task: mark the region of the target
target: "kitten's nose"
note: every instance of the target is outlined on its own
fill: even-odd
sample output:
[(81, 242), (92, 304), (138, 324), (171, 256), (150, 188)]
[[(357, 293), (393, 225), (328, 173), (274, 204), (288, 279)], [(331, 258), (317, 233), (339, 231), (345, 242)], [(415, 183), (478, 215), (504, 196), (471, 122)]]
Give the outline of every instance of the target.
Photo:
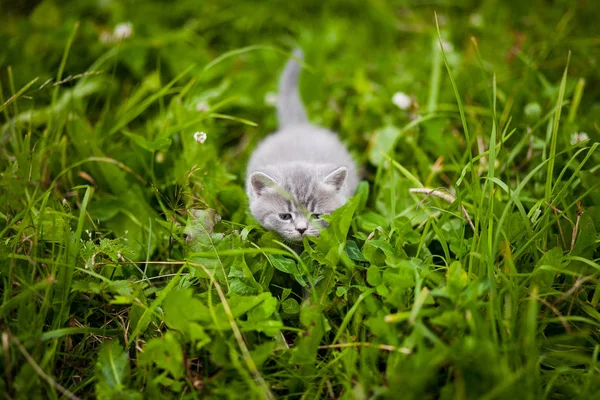
[(303, 234), (306, 230), (306, 228), (296, 228), (297, 231), (301, 234)]

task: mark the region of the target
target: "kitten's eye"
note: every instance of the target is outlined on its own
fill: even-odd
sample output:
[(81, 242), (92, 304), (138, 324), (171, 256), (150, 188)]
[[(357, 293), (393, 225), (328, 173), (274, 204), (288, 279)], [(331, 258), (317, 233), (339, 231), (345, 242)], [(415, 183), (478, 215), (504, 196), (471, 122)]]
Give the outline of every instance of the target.
[(290, 220), (292, 219), (292, 215), (288, 213), (281, 213), (280, 215), (279, 213), (279, 218), (283, 220)]
[(312, 216), (314, 219), (319, 219), (322, 214), (317, 213), (313, 213)]

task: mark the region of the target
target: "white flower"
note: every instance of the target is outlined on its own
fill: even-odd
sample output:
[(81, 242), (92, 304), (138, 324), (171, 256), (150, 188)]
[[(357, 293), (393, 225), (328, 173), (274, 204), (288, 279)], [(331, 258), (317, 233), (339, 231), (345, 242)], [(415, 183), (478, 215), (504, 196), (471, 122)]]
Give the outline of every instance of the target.
[(202, 144), (203, 143), (205, 142), (207, 138), (207, 134), (204, 132), (198, 132), (194, 133), (194, 138), (197, 142)]
[(156, 155), (155, 159), (157, 163), (162, 164), (164, 162), (165, 158), (165, 154), (162, 152), (158, 152)]
[(397, 92), (393, 95), (392, 100), (393, 104), (394, 104), (401, 109), (404, 110), (408, 109), (411, 105), (412, 104), (412, 100), (409, 96), (404, 93), (400, 92)]
[(123, 22), (118, 24), (117, 24), (115, 28), (114, 27), (113, 35), (116, 40), (126, 39), (131, 37), (133, 33), (133, 26), (131, 22)]
[(442, 39), (441, 42), (444, 52), (448, 53), (453, 51), (454, 50), (454, 46), (451, 43), (447, 41)]
[(208, 111), (210, 109), (209, 104), (204, 101), (200, 101), (202, 102), (197, 103), (195, 107), (195, 110), (198, 112)]
[(267, 93), (266, 94), (264, 100), (266, 104), (272, 106), (276, 105), (277, 101), (277, 94), (273, 92), (269, 92)]
[(579, 133), (576, 132), (572, 134), (570, 140), (570, 144), (573, 145), (580, 143), (589, 139), (589, 137), (587, 133), (583, 132), (579, 132)]

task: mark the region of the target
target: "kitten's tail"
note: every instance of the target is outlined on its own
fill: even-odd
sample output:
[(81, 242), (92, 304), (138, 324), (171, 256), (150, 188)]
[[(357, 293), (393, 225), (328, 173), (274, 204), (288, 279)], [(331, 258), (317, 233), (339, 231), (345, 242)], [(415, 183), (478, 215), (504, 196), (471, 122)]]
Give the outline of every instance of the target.
[(280, 128), (282, 128), (306, 122), (308, 121), (307, 115), (301, 100), (298, 88), (298, 78), (301, 68), (296, 59), (303, 60), (303, 54), (300, 49), (296, 49), (292, 55), (297, 59), (291, 58), (286, 65), (280, 79), (279, 84), (277, 106), (278, 119)]

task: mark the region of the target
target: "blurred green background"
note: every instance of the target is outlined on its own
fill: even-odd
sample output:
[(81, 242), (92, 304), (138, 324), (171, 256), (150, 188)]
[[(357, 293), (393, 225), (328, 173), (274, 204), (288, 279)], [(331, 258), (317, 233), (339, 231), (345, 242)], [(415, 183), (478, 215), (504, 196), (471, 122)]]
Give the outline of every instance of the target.
[[(514, 1), (395, 1), (373, 0), (233, 1), (0, 0), (0, 266), (2, 297), (0, 328), (3, 333), (0, 391), (16, 398), (61, 397), (55, 382), (81, 398), (134, 398), (160, 396), (232, 398), (248, 392), (248, 397), (317, 398), (432, 398), (594, 398), (599, 395), (598, 234), (600, 227), (597, 143), (600, 139), (600, 36), (596, 1), (548, 0)], [(259, 253), (280, 245), (248, 215), (244, 187), (245, 164), (254, 145), (277, 127), (273, 103), (279, 75), (293, 47), (304, 49), (306, 66), (301, 77), (301, 93), (312, 121), (338, 132), (362, 167), (365, 180), (358, 197), (335, 219), (346, 231), (310, 242), (300, 255)], [(455, 204), (408, 193), (408, 189), (420, 185), (453, 189), (475, 222), (466, 220)], [(308, 277), (322, 282), (309, 302), (301, 288)], [(214, 282), (223, 287), (235, 313), (227, 314)], [(178, 270), (183, 259), (207, 266), (209, 272), (189, 265)], [(187, 217), (189, 209), (201, 209), (199, 222)], [(195, 132), (206, 132), (205, 143), (195, 141)], [(228, 329), (239, 324), (243, 340)], [(406, 106), (392, 99), (408, 95)], [(204, 320), (210, 308), (216, 321)], [(457, 86), (454, 90), (445, 62)]]
[[(576, 120), (572, 117), (559, 142), (567, 146), (572, 133), (582, 131), (598, 139), (596, 116), (600, 109), (597, 67), (599, 52), (594, 1), (325, 1), (99, 1), (2, 1), (1, 11), (4, 17), (0, 32), (0, 77), (5, 100), (11, 95), (11, 85), (17, 90), (38, 77), (30, 91), (57, 75), (65, 47), (76, 23), (78, 28), (63, 69), (61, 89), (71, 88), (84, 80), (88, 85), (78, 92), (74, 118), (83, 117), (95, 131), (99, 150), (127, 163), (144, 177), (150, 168), (157, 179), (166, 179), (177, 158), (166, 157), (162, 166), (153, 162), (157, 150), (165, 150), (166, 139), (178, 141), (175, 130), (189, 137), (196, 131), (208, 131), (209, 144), (203, 148), (219, 152), (218, 161), (242, 184), (245, 157), (259, 138), (276, 128), (273, 109), (267, 98), (275, 92), (278, 75), (289, 50), (298, 45), (304, 48), (309, 69), (302, 76), (302, 93), (313, 121), (341, 132), (361, 162), (367, 161), (365, 150), (375, 131), (389, 125), (402, 126), (415, 117), (436, 111), (456, 112), (454, 94), (440, 62), (433, 11), (438, 13), (442, 38), (448, 46), (447, 56), (460, 92), (473, 115), (490, 113), (490, 75), (497, 75), (499, 128), (504, 128), (511, 117), (513, 128), (526, 129), (554, 105), (568, 53), (572, 52), (566, 91), (572, 94), (579, 79), (586, 81)], [(459, 141), (454, 134), (456, 123), (437, 120), (417, 136), (421, 152), (405, 151), (403, 163), (426, 165), (440, 156), (459, 159), (462, 155)], [(154, 102), (124, 122), (114, 110), (118, 106), (125, 113), (183, 72), (190, 85), (177, 118), (187, 118), (191, 123), (164, 132), (174, 117), (163, 101)], [(19, 103), (20, 121), (28, 121), (34, 138), (40, 135), (48, 118), (39, 109), (48, 106), (57, 92), (48, 84), (22, 98)], [(218, 112), (255, 122), (257, 127), (221, 118), (216, 124), (212, 118), (194, 123), (195, 110), (225, 100)], [(155, 142), (151, 152), (140, 152), (139, 146), (130, 146), (131, 136), (115, 133), (125, 122), (128, 131)], [(390, 100), (395, 92), (407, 93), (414, 101), (411, 112), (400, 111)], [(207, 69), (208, 64), (227, 52), (257, 45), (227, 58)], [(490, 119), (478, 121), (475, 134), (491, 129)], [(119, 38), (118, 28), (130, 33), (126, 39)], [(89, 154), (69, 155), (70, 162)], [(477, 42), (482, 62), (478, 60), (473, 40)], [(191, 159), (181, 167), (188, 170), (194, 164)], [(198, 148), (191, 158), (204, 156)], [(206, 199), (210, 206), (217, 207), (213, 199)]]

